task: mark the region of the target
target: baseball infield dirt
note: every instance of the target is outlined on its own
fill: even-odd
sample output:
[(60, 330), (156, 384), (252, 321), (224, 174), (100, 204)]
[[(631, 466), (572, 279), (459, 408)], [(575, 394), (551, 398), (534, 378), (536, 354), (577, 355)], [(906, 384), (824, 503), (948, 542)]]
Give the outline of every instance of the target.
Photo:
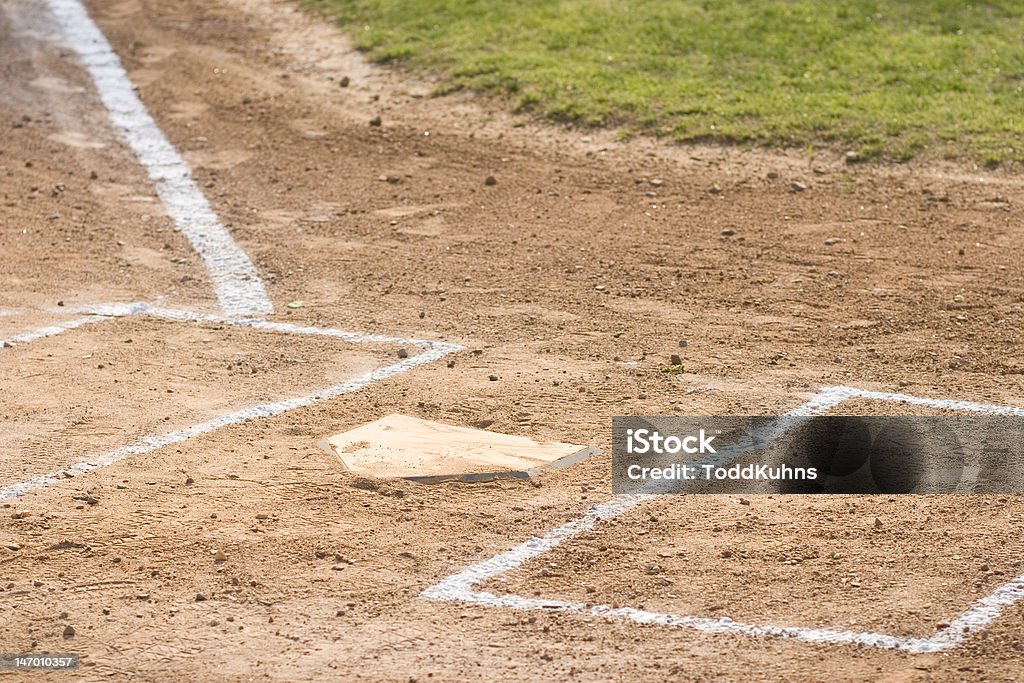
[[(778, 153), (617, 140), (613, 132), (541, 126), (466, 92), (432, 98), (432, 83), (367, 64), (328, 23), (275, 0), (91, 1), (88, 9), (113, 46), (154, 119), (191, 167), (200, 189), (264, 279), (278, 322), (461, 344), (465, 350), (328, 400), (188, 438), (0, 502), (0, 651), (80, 653), (82, 679), (285, 680), (1020, 680), (1024, 675), (1024, 606), (1017, 602), (959, 647), (932, 654), (650, 626), (578, 614), (491, 608), (422, 599), (420, 592), (447, 576), (571, 519), (611, 496), (607, 454), (529, 480), (427, 485), (355, 478), (316, 440), (393, 413), (610, 450), (610, 417), (629, 414), (774, 414), (794, 408), (826, 384), (1023, 406), (1024, 186), (1019, 175), (932, 160), (896, 166), (849, 166), (838, 152)], [(925, 636), (1022, 571), (1024, 504), (1018, 497), (783, 497), (672, 496), (647, 503), (480, 588), (485, 590), (772, 624)], [(156, 302), (169, 308), (217, 313), (210, 275), (165, 213), (151, 181), (112, 125), (92, 83), (40, 0), (5, 0), (0, 15), (0, 338), (58, 323), (76, 309), (100, 302)], [(205, 320), (194, 322), (142, 317), (107, 320), (0, 350), (0, 487), (63, 468), (153, 434), (181, 430), (231, 411), (307, 393), (396, 361), (401, 343), (287, 336)], [(842, 412), (915, 412), (910, 406), (868, 401), (841, 405)], [(662, 372), (673, 352), (682, 354), (682, 373)]]

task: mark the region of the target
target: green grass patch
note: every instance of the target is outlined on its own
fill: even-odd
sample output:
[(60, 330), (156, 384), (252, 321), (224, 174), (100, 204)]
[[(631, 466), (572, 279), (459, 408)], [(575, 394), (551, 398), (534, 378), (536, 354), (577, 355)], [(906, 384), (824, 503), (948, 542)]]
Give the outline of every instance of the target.
[(1024, 3), (1012, 1), (926, 0), (887, 3), (864, 0), (649, 0), (633, 3), (605, 0), (462, 0), (458, 3), (423, 0), (306, 0), (332, 15), (374, 61), (396, 61), (437, 75), (443, 92), (466, 87), (503, 94), (516, 110), (533, 112), (555, 121), (618, 127), (680, 140), (799, 147), (832, 147), (856, 151), (864, 158), (907, 159), (920, 154), (976, 159), (991, 164), (1024, 160)]

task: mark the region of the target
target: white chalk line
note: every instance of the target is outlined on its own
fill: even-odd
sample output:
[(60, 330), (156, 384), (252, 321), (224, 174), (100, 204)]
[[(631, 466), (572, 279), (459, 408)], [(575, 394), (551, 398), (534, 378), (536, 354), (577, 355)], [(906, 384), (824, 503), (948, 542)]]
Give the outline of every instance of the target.
[(270, 321), (258, 318), (251, 319), (228, 317), (205, 313), (154, 306), (145, 302), (89, 304), (70, 306), (66, 308), (46, 309), (50, 312), (63, 312), (83, 314), (76, 318), (20, 333), (0, 340), (0, 349), (5, 341), (13, 346), (60, 334), (88, 324), (139, 314), (175, 321), (234, 325), (265, 331), (291, 334), (334, 337), (349, 343), (397, 344), (426, 348), (447, 344), (434, 340), (354, 332), (336, 328), (299, 325)]
[[(727, 617), (715, 618), (666, 614), (626, 607), (615, 607), (605, 604), (593, 605), (509, 594), (499, 595), (474, 589), (476, 585), (503, 575), (544, 554), (583, 533), (594, 530), (598, 523), (621, 515), (657, 495), (619, 495), (595, 506), (584, 514), (538, 537), (534, 537), (508, 551), (473, 565), (423, 590), (420, 595), (425, 599), (473, 604), (495, 608), (567, 612), (630, 621), (641, 624), (687, 628), (707, 633), (736, 634), (759, 637), (780, 637), (821, 644), (848, 644), (905, 651), (914, 654), (938, 652), (957, 646), (973, 633), (982, 630), (999, 617), (1003, 609), (1024, 599), (1024, 574), (1001, 585), (988, 595), (976, 601), (962, 614), (947, 626), (929, 637), (896, 636), (874, 632), (753, 624), (735, 621)], [(905, 394), (868, 391), (844, 386), (823, 387), (811, 400), (785, 415), (817, 415), (854, 397), (993, 414), (1024, 415), (1020, 408), (943, 399), (928, 399)]]
[[(45, 309), (47, 313), (62, 314), (79, 314), (80, 317), (75, 318), (19, 333), (0, 340), (0, 348), (8, 348), (21, 344), (25, 344), (45, 338), (55, 336), (86, 325), (105, 321), (109, 319), (143, 311), (148, 308), (149, 304), (142, 302), (129, 303), (99, 304), (91, 306), (80, 306), (58, 307)], [(17, 315), (26, 313), (37, 313), (40, 309), (11, 309), (7, 315)]]
[(222, 224), (193, 180), (191, 170), (161, 131), (139, 98), (118, 57), (79, 0), (46, 0), (51, 12), (90, 75), (98, 93), (112, 120), (151, 178), (167, 212), (177, 227), (203, 259), (213, 281), (222, 311), (229, 316), (252, 316), (269, 314), (274, 309), (253, 264)]
[(461, 349), (462, 347), (434, 340), (400, 337), (347, 331), (335, 328), (327, 328), (269, 321), (264, 319), (238, 319), (208, 314), (146, 306), (141, 312), (153, 316), (167, 319), (241, 326), (259, 330), (292, 334), (334, 337), (350, 343), (400, 344), (426, 348), (441, 345), (451, 346)]
[(860, 398), (895, 402), (924, 407), (1001, 415), (1024, 416), (1024, 408), (1010, 406), (978, 403), (974, 402), (951, 399), (925, 398), (907, 394), (872, 391), (846, 387), (841, 387), (849, 391), (849, 398)]
[(0, 340), (0, 348), (7, 348), (22, 344), (26, 344), (43, 338), (55, 336), (64, 332), (89, 324), (101, 321), (105, 318), (98, 316), (82, 316), (24, 332)]
[(261, 404), (225, 414), (199, 424), (162, 434), (147, 436), (116, 449), (32, 478), (0, 488), (0, 500), (16, 498), (29, 492), (109, 466), (130, 456), (143, 454), (211, 432), (226, 426), (243, 424), (256, 419), (271, 417), (357, 391), (422, 365), (433, 362), (463, 349), (460, 345), (435, 341), (359, 334), (333, 328), (319, 328), (258, 320), (240, 320), (194, 312), (154, 307), (138, 302), (127, 304), (105, 304), (75, 307), (75, 312), (90, 313), (89, 317), (74, 319), (93, 322), (135, 315), (148, 315), (176, 321), (215, 323), (246, 327), (287, 334), (320, 335), (354, 343), (396, 343), (419, 347), (422, 351), (413, 356), (310, 394)]

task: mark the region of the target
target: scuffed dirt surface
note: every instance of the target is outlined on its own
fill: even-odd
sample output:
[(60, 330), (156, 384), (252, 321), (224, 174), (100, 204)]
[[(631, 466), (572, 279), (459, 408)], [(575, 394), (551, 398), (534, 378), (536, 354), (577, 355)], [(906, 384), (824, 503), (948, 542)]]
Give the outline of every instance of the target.
[[(180, 442), (0, 506), (0, 638), (6, 651), (82, 652), (82, 676), (99, 680), (1008, 680), (1021, 675), (1024, 610), (1012, 606), (986, 631), (947, 654), (915, 656), (869, 649), (709, 635), (573, 616), (429, 603), (417, 593), (462, 568), (576, 516), (611, 495), (607, 455), (521, 483), (419, 485), (363, 481), (314, 446), (317, 439), (394, 412), (608, 450), (610, 417), (619, 414), (756, 414), (784, 411), (805, 400), (818, 386), (841, 383), (917, 394), (1022, 405), (1020, 332), (1024, 308), (1021, 226), (1024, 186), (1017, 176), (956, 166), (846, 167), (838, 158), (615, 141), (613, 133), (554, 129), (505, 115), (469, 94), (430, 98), (432, 85), (399, 73), (368, 66), (325, 21), (271, 0), (89, 1), (154, 118), (192, 166), (199, 185), (265, 279), (280, 320), (385, 334), (446, 340), (466, 345), (450, 368), (444, 360), (331, 401)], [(637, 512), (539, 561), (560, 563), (560, 577), (535, 577), (540, 565), (508, 577), (524, 592), (829, 627), (852, 620), (896, 633), (924, 633), (1000, 581), (1019, 572), (1021, 509), (1018, 500), (674, 498)], [(0, 334), (3, 337), (62, 319), (58, 304), (159, 300), (166, 305), (214, 311), (215, 299), (201, 262), (164, 214), (145, 174), (109, 125), (88, 78), (34, 0), (10, 0), (0, 13)], [(107, 322), (0, 353), (5, 431), (34, 410), (74, 416), (76, 429), (104, 444), (129, 441), (146, 421), (165, 417), (142, 401), (116, 421), (113, 396), (128, 403), (171, 380), (213, 402), (204, 409), (291, 393), (293, 386), (387, 361), (394, 349), (270, 348), (265, 338), (231, 341), (255, 364), (301, 356), (310, 366), (227, 375), (226, 336), (196, 330), (127, 329)], [(4, 448), (2, 471), (37, 475), (89, 454)], [(684, 374), (662, 373), (683, 338)], [(208, 337), (226, 345), (209, 358), (191, 352)], [(674, 588), (636, 568), (659, 562)], [(141, 358), (128, 359), (124, 339), (147, 340)], [(616, 550), (608, 564), (595, 555), (602, 544)], [(110, 368), (86, 354), (116, 353)]]

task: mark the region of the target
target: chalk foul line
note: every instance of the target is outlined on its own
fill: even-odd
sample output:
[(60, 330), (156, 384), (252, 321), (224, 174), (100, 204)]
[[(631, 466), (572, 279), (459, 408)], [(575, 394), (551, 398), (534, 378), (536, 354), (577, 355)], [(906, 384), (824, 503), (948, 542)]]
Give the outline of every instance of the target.
[(159, 128), (138, 96), (119, 58), (79, 0), (46, 0), (58, 24), (90, 75), (112, 121), (149, 175), (166, 210), (178, 229), (202, 258), (214, 284), (221, 308), (226, 315), (237, 317), (267, 315), (273, 308), (253, 263), (221, 223), (192, 178), (191, 170)]

